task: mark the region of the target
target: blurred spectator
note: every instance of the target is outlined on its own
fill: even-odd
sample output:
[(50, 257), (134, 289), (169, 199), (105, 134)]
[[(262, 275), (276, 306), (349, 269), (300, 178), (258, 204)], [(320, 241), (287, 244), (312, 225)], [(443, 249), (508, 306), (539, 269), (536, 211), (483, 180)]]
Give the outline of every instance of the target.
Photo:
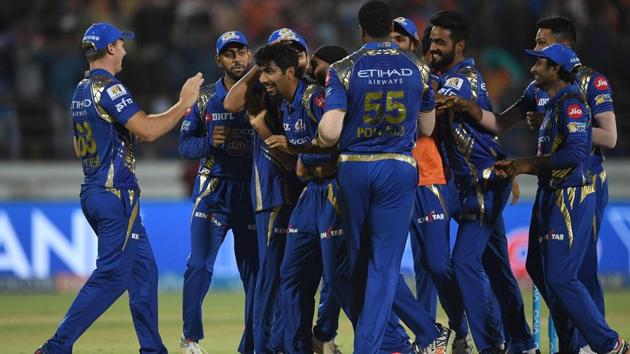
[[(0, 0), (0, 159), (65, 159), (72, 158), (71, 123), (68, 108), (72, 93), (87, 66), (78, 45), (84, 29), (94, 22), (106, 21), (136, 32), (137, 40), (127, 46), (128, 52), (121, 77), (137, 95), (135, 99), (143, 106), (158, 111), (176, 101), (179, 86), (186, 77), (199, 70), (211, 81), (219, 75), (214, 58), (214, 45), (217, 35), (227, 30), (238, 29), (246, 33), (253, 49), (265, 42), (270, 32), (281, 27), (290, 27), (305, 35), (311, 50), (323, 44), (339, 44), (351, 51), (360, 46), (356, 13), (364, 0), (335, 1), (259, 0), (88, 0), (48, 0), (18, 1)], [(608, 76), (614, 89), (619, 136), (617, 147), (608, 155), (626, 155), (630, 147), (630, 124), (624, 117), (630, 109), (630, 66), (624, 62), (630, 57), (629, 0), (526, 0), (471, 1), (459, 0), (391, 0), (396, 15), (412, 18), (421, 31), (432, 13), (440, 9), (459, 10), (471, 17), (476, 25), (467, 54), (474, 57), (485, 78), (496, 111), (504, 110), (518, 98), (531, 78), (529, 70), (533, 62), (523, 54), (523, 49), (533, 47), (537, 20), (542, 16), (563, 15), (572, 18), (578, 27), (579, 35), (577, 51), (584, 63), (601, 71)], [(534, 145), (534, 134), (523, 127), (518, 127), (502, 138), (511, 142), (505, 147), (510, 155), (529, 155)], [(177, 158), (177, 131), (153, 144), (141, 144), (140, 155), (157, 158)]]

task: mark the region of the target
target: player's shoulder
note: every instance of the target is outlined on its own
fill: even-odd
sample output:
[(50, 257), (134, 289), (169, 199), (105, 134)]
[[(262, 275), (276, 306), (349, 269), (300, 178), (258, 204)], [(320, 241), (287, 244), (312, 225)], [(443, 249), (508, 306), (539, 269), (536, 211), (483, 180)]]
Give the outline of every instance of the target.
[(302, 97), (302, 104), (305, 108), (310, 118), (315, 120), (317, 123), (317, 119), (315, 119), (313, 111), (314, 108), (323, 109), (325, 101), (324, 91), (322, 87), (316, 83), (306, 83), (305, 81), (306, 86), (303, 92)]
[(209, 101), (216, 97), (217, 95), (216, 83), (211, 83), (200, 88), (199, 95), (197, 101), (197, 106), (200, 112), (204, 112), (207, 106)]
[[(108, 92), (114, 94), (122, 91), (126, 92), (126, 89), (118, 79), (113, 76), (109, 75), (99, 74), (97, 73), (90, 76), (89, 80), (95, 93), (100, 94), (106, 90), (108, 90)], [(112, 95), (110, 94), (110, 98)]]
[(349, 88), (349, 84), (350, 78), (352, 74), (352, 70), (354, 66), (359, 60), (359, 59), (365, 55), (364, 50), (360, 49), (345, 57), (336, 62), (330, 65), (335, 72), (338, 79), (344, 86), (346, 90)]

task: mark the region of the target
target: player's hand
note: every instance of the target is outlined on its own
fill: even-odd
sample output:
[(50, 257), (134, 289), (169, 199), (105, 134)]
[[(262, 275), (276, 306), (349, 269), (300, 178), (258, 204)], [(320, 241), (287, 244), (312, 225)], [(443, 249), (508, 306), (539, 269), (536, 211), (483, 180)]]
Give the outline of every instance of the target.
[(227, 127), (223, 126), (215, 126), (212, 132), (212, 145), (216, 148), (225, 143), (229, 134), (229, 130)]
[(510, 174), (513, 168), (512, 163), (514, 162), (510, 160), (501, 160), (496, 162), (495, 162), (494, 166), (495, 172), (497, 176), (498, 177), (503, 179), (510, 178)]
[(271, 136), (265, 140), (265, 142), (269, 148), (273, 149), (277, 149), (281, 151), (289, 154), (293, 154), (291, 150), (291, 148), (285, 135), (273, 135)]
[(531, 168), (529, 159), (517, 159), (515, 160), (502, 160), (495, 162), (494, 166), (496, 173), (499, 178), (508, 178), (512, 180), (518, 175), (523, 174), (529, 172)]
[(540, 112), (533, 112), (531, 111), (526, 113), (526, 120), (527, 124), (531, 130), (537, 131), (540, 127), (544, 118), (545, 114)]
[(435, 110), (445, 110), (464, 111), (468, 111), (468, 101), (460, 97), (456, 96), (452, 96), (436, 95), (435, 103), (436, 105)]
[(179, 100), (182, 105), (187, 108), (193, 105), (196, 101), (199, 95), (200, 88), (204, 81), (203, 75), (201, 73), (197, 73), (195, 76), (188, 78), (182, 87)]

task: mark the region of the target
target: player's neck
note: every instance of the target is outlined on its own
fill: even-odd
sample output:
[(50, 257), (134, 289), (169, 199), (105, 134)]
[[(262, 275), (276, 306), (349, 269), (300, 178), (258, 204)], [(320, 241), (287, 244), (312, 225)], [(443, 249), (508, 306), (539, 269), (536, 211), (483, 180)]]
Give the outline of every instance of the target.
[(104, 70), (108, 72), (112, 75), (115, 76), (117, 73), (115, 66), (105, 61), (101, 60), (97, 60), (97, 61), (92, 62), (89, 64), (90, 68), (90, 71), (98, 69)]
[(363, 42), (365, 43), (374, 42), (391, 42), (392, 40), (391, 36), (389, 35), (388, 35), (384, 37), (373, 37), (366, 34), (365, 34), (363, 38)]
[(283, 97), (288, 103), (292, 103), (295, 97), (297, 90), (299, 79), (294, 79), (296, 80), (289, 80), (286, 87), (283, 91), (284, 92), (280, 92)]
[(223, 79), (223, 83), (227, 90), (228, 91), (235, 85), (236, 81), (231, 78), (227, 75), (224, 75)]
[(555, 96), (558, 92), (570, 84), (562, 80), (559, 79), (549, 84), (547, 88), (546, 86), (543, 90), (547, 92), (548, 96), (551, 98)]
[(460, 56), (456, 55), (451, 63), (447, 66), (442, 69), (441, 68), (441, 72), (446, 72), (457, 65), (465, 59), (463, 56)]

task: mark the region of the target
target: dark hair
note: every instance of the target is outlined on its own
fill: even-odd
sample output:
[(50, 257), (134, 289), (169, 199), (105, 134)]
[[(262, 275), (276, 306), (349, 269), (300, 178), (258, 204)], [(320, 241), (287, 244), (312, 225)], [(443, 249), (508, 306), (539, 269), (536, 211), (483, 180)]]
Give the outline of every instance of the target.
[(422, 56), (426, 55), (430, 48), (431, 43), (430, 38), (432, 27), (431, 25), (427, 25), (424, 30), (423, 35), (421, 39), (421, 48)]
[(99, 59), (104, 57), (107, 53), (107, 48), (104, 48), (100, 50), (97, 50), (95, 44), (89, 41), (83, 41), (81, 45), (82, 50), (86, 59), (88, 62), (92, 62)]
[(558, 75), (559, 79), (565, 82), (570, 83), (574, 82), (576, 79), (576, 75), (573, 73), (563, 68), (559, 65), (548, 59), (546, 59), (547, 67), (558, 67), (559, 71), (558, 70)]
[(393, 23), (393, 17), (390, 6), (385, 2), (378, 0), (371, 0), (362, 5), (358, 14), (359, 23), (363, 31), (368, 35), (375, 38), (380, 38), (387, 37), (390, 33)]
[(559, 42), (560, 41), (564, 40), (568, 42), (570, 47), (574, 47), (577, 40), (577, 32), (575, 27), (572, 21), (565, 17), (559, 16), (554, 17), (548, 17), (540, 19), (537, 23), (537, 29), (549, 29)]
[(303, 73), (301, 68), (299, 68), (299, 64), (298, 52), (289, 45), (282, 43), (275, 43), (273, 44), (269, 44), (259, 48), (254, 55), (255, 61), (258, 66), (264, 66), (269, 64), (273, 61), (281, 70), (284, 74), (289, 67), (295, 67), (295, 76), (298, 78), (302, 77)]
[(342, 59), (348, 55), (348, 52), (344, 48), (339, 46), (330, 45), (328, 46), (323, 46), (319, 48), (313, 53), (313, 57), (316, 57), (320, 59), (329, 64), (331, 64)]
[(450, 30), (450, 36), (454, 43), (457, 43), (461, 41), (467, 42), (467, 41), (471, 34), (473, 29), (472, 22), (461, 13), (454, 11), (438, 11), (431, 16), (430, 21), (430, 25), (441, 27)]

